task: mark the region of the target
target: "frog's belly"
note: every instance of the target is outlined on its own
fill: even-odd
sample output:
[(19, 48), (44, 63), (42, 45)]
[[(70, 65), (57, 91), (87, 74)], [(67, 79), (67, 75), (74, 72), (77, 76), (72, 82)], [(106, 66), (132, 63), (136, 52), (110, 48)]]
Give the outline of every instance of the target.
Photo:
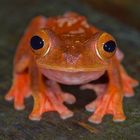
[(95, 80), (102, 76), (103, 75), (105, 71), (101, 71), (97, 72), (96, 71), (92, 72), (67, 72), (61, 71), (51, 70), (41, 69), (42, 72), (44, 76), (51, 80), (53, 80), (60, 83), (70, 85), (75, 85), (87, 83), (93, 80)]

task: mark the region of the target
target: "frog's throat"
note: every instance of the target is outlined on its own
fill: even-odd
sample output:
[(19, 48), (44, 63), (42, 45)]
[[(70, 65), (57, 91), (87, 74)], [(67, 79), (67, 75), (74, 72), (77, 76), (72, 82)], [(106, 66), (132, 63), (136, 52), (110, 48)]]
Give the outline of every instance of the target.
[(94, 71), (86, 72), (88, 71), (84, 72), (86, 71), (81, 72), (83, 71), (77, 72), (69, 72), (56, 70), (48, 69), (41, 69), (42, 74), (49, 79), (57, 82), (60, 83), (68, 85), (75, 85), (84, 84), (92, 81), (95, 80), (99, 79), (105, 72), (106, 71)]

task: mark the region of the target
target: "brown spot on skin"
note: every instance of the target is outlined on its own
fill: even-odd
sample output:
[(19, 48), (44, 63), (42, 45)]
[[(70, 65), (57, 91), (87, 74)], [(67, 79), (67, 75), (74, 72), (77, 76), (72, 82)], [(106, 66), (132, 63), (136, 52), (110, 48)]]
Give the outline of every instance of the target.
[(80, 57), (80, 54), (77, 54), (73, 55), (64, 53), (64, 58), (67, 63), (72, 64), (76, 63), (76, 60), (77, 62)]

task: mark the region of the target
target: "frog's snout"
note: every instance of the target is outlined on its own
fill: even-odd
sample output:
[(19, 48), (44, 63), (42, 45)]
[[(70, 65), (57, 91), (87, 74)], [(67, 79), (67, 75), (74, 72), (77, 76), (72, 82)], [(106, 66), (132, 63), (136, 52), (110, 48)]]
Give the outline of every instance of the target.
[(64, 53), (63, 55), (66, 62), (70, 64), (74, 64), (79, 60), (81, 55), (79, 54), (75, 54), (75, 55)]

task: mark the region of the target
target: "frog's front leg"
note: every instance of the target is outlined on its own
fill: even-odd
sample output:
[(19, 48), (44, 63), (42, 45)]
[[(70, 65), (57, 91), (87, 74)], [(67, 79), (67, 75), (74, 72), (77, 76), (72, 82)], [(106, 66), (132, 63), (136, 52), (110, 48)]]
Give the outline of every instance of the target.
[(32, 35), (36, 30), (40, 28), (45, 27), (46, 23), (46, 18), (45, 18), (41, 16), (37, 16), (39, 17), (35, 17), (30, 23), (26, 31), (20, 41), (18, 45), (14, 59), (13, 78), (13, 82), (11, 87), (8, 93), (6, 94), (5, 99), (9, 101), (14, 100), (14, 105), (15, 109), (20, 110), (24, 109), (25, 108), (24, 103), (24, 98), (29, 96), (31, 95), (30, 82), (30, 77), (28, 71), (30, 60), (31, 54), (31, 50), (27, 47), (29, 47), (29, 40)]
[(89, 121), (95, 123), (100, 123), (102, 120), (105, 114), (112, 114), (113, 116), (113, 120), (116, 121), (124, 121), (126, 118), (123, 111), (123, 105), (122, 107), (124, 93), (123, 92), (123, 87), (120, 73), (119, 68), (119, 63), (117, 59), (115, 58), (113, 58), (113, 63), (111, 63), (107, 71), (109, 78), (109, 82), (107, 88), (107, 89), (103, 95), (96, 101), (96, 106), (94, 114), (89, 118)]
[[(40, 120), (42, 115), (44, 112), (53, 111), (57, 111), (60, 115), (61, 118), (64, 119), (68, 118), (72, 116), (73, 116), (73, 112), (70, 111), (63, 103), (65, 100), (62, 95), (62, 93), (57, 90), (58, 91), (57, 93), (55, 89), (53, 89), (52, 84), (50, 87), (47, 83), (47, 86), (44, 80), (43, 81), (43, 76), (40, 72), (36, 65), (31, 64), (30, 72), (31, 82), (31, 88), (34, 101), (34, 105), (33, 110), (29, 117), (32, 120)], [(69, 95), (70, 100), (72, 99), (74, 101), (73, 97)]]

